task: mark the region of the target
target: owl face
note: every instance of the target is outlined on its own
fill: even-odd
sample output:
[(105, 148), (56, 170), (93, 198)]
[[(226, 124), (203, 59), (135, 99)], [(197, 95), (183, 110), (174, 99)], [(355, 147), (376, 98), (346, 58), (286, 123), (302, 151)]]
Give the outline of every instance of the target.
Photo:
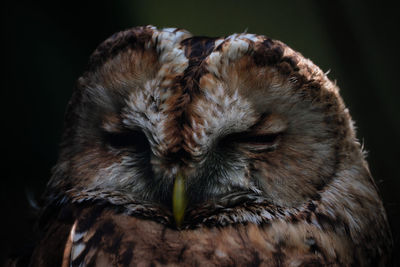
[[(322, 266), (385, 266), (391, 249), (391, 236), (384, 209), (354, 133), (351, 119), (336, 87), (317, 66), (279, 41), (251, 34), (235, 34), (222, 38), (192, 37), (187, 31), (176, 29), (162, 29), (149, 26), (134, 28), (114, 35), (99, 46), (91, 57), (88, 71), (79, 79), (66, 113), (64, 134), (58, 161), (47, 189), (47, 200), (41, 220), (45, 233), (32, 255), (34, 266), (55, 266), (54, 262), (63, 261), (63, 265), (169, 265), (227, 265), (306, 266), (318, 264)], [(57, 247), (59, 253), (47, 254)]]
[(294, 207), (317, 195), (334, 174), (344, 148), (354, 145), (350, 119), (338, 94), (338, 90), (314, 64), (280, 42), (252, 34), (236, 34), (223, 38), (192, 37), (187, 31), (175, 29), (161, 30), (148, 26), (116, 34), (99, 46), (92, 56), (89, 69), (79, 80), (67, 112), (66, 129), (61, 147), (61, 154), (52, 182), (53, 186), (65, 192), (76, 190), (96, 193), (119, 192), (134, 199), (170, 206), (175, 178), (179, 172), (185, 175), (184, 185), (189, 205), (218, 201), (223, 196), (239, 192), (250, 192), (260, 195), (279, 206)]

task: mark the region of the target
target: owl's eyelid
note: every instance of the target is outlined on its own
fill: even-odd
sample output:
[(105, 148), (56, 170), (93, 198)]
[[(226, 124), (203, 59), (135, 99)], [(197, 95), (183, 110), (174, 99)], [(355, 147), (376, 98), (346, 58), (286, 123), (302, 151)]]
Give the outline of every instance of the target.
[(259, 135), (268, 134), (276, 134), (284, 132), (287, 128), (288, 127), (286, 119), (282, 116), (277, 114), (270, 114), (268, 115), (263, 115), (258, 122), (251, 127), (251, 131), (252, 131)]

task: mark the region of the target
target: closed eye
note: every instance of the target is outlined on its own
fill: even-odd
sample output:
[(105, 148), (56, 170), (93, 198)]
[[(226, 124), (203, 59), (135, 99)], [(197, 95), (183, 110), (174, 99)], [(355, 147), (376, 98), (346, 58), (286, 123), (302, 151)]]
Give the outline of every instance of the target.
[(127, 131), (114, 133), (115, 132), (105, 132), (105, 142), (109, 145), (114, 148), (121, 149), (132, 149), (138, 152), (142, 152), (147, 151), (150, 147), (148, 140), (145, 134), (141, 131), (133, 130), (135, 131), (129, 130), (125, 130)]
[(279, 135), (278, 133), (274, 133), (272, 134), (252, 135), (245, 135), (242, 137), (240, 137), (235, 140), (236, 142), (252, 144), (272, 144), (276, 142)]
[(250, 150), (255, 151), (272, 151), (276, 149), (279, 140), (282, 133), (276, 133), (258, 134), (246, 132), (240, 133), (234, 133), (226, 136), (219, 142), (225, 146), (230, 146), (233, 144), (238, 144)]

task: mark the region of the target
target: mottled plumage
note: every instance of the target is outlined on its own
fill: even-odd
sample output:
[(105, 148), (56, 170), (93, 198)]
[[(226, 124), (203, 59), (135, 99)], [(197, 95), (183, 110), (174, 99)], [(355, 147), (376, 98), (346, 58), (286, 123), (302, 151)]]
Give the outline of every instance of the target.
[[(356, 139), (352, 121), (335, 84), (313, 63), (281, 42), (262, 36), (244, 33), (221, 38), (195, 37), (180, 29), (158, 29), (148, 26), (134, 28), (114, 35), (100, 45), (92, 55), (87, 72), (79, 79), (66, 113), (65, 128), (59, 159), (46, 193), (47, 204), (42, 213), (40, 224), (42, 235), (31, 258), (31, 266), (93, 266), (202, 265), (320, 266), (385, 266), (391, 247), (391, 238), (384, 210), (360, 146)], [(179, 172), (184, 176), (186, 209), (182, 222), (178, 223), (172, 205), (174, 183)]]

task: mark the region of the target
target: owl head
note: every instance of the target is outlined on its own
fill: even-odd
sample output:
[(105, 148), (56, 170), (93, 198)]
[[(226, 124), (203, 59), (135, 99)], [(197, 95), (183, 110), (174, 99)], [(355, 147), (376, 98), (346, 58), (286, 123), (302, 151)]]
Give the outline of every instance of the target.
[(47, 200), (40, 222), (43, 234), (32, 256), (32, 266), (54, 266), (62, 260), (62, 265), (138, 265), (147, 263), (168, 264), (238, 265), (297, 266), (321, 265), (348, 266), (386, 266), (391, 248), (391, 236), (384, 209), (355, 134), (350, 116), (339, 94), (338, 87), (313, 63), (281, 42), (262, 36), (246, 33), (217, 38), (191, 36), (186, 30), (168, 28), (161, 30), (151, 26), (130, 29), (113, 35), (99, 46), (91, 56), (88, 69), (79, 79), (66, 112), (65, 127), (60, 149), (60, 155), (47, 189)]
[(115, 34), (100, 45), (91, 57), (88, 69), (79, 80), (68, 107), (60, 156), (49, 187), (53, 198), (61, 196), (72, 199), (101, 198), (112, 200), (116, 196), (143, 201), (170, 208), (175, 196), (178, 203), (191, 207), (205, 203), (217, 203), (226, 196), (243, 193), (258, 196), (279, 207), (299, 207), (311, 199), (318, 199), (320, 191), (346, 166), (359, 166), (365, 169), (361, 149), (355, 138), (351, 120), (336, 87), (316, 65), (281, 42), (266, 37), (246, 33), (217, 38), (193, 37), (185, 30), (168, 28), (159, 30), (151, 26), (135, 28)]

